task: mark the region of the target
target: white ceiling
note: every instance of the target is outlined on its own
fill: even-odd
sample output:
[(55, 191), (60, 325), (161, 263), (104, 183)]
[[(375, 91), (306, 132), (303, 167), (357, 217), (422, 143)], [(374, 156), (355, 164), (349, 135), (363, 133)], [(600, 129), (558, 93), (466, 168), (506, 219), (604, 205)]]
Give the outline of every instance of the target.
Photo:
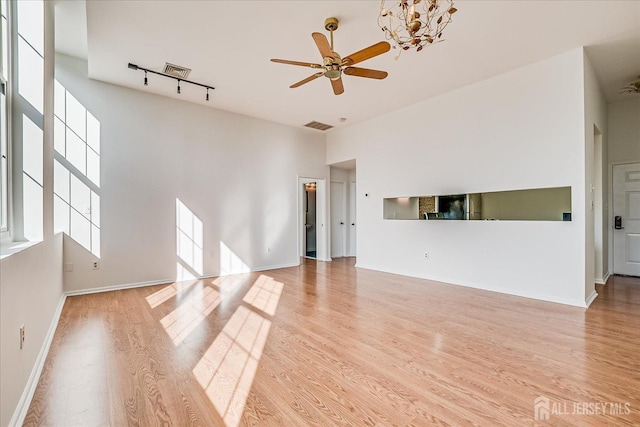
[[(324, 19), (333, 15), (341, 21), (335, 35), (335, 50), (344, 56), (384, 39), (382, 31), (377, 26), (379, 0), (333, 1), (124, 1), (57, 1), (56, 6), (56, 49), (61, 52), (88, 59), (90, 78), (155, 93), (293, 126), (299, 126), (313, 120), (339, 127), (344, 127), (584, 45), (610, 103), (636, 95), (618, 95), (619, 88), (640, 75), (640, 1), (499, 1), (455, 0), (458, 11), (444, 33), (445, 41), (418, 52), (406, 51), (396, 60), (398, 49), (359, 64), (363, 67), (386, 70), (390, 76), (382, 81), (343, 76), (345, 93), (335, 97), (328, 80), (322, 77), (296, 89), (289, 89), (290, 85), (314, 73), (311, 69), (269, 62), (270, 57), (308, 62), (320, 62), (321, 58), (311, 37), (312, 31), (324, 32)], [(129, 62), (158, 71), (168, 62), (192, 68), (189, 79), (216, 87), (209, 102), (204, 102), (204, 89), (182, 84), (182, 95), (176, 94), (175, 81), (149, 74), (149, 86), (143, 86), (143, 73), (126, 68)], [(347, 117), (347, 122), (339, 123), (339, 117)]]

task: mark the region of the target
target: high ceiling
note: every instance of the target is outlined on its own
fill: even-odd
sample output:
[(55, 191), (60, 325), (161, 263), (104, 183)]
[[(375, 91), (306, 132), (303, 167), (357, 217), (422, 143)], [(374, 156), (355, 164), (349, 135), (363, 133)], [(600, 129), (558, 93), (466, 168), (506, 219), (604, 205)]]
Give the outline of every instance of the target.
[[(328, 79), (322, 77), (296, 89), (289, 89), (290, 85), (314, 73), (312, 69), (269, 62), (271, 57), (308, 62), (322, 62), (311, 36), (312, 32), (326, 32), (323, 26), (325, 18), (335, 16), (341, 23), (335, 34), (335, 49), (342, 57), (385, 39), (376, 22), (381, 1), (187, 1), (57, 1), (56, 6), (56, 49), (62, 53), (87, 58), (90, 78), (139, 90), (151, 92), (288, 125), (299, 126), (314, 120), (338, 127), (347, 126), (490, 77), (582, 46), (586, 47), (607, 99), (612, 102), (639, 95), (619, 95), (619, 88), (640, 76), (640, 1), (499, 1), (455, 0), (458, 11), (444, 33), (445, 42), (425, 48), (422, 52), (404, 51), (397, 60), (397, 49), (358, 65), (388, 71), (390, 77), (379, 81), (343, 75), (345, 93), (335, 97)], [(168, 62), (193, 69), (189, 79), (216, 87), (209, 102), (205, 102), (204, 89), (182, 84), (182, 94), (176, 94), (175, 81), (149, 74), (149, 86), (143, 86), (143, 73), (126, 68), (129, 62), (158, 71)]]

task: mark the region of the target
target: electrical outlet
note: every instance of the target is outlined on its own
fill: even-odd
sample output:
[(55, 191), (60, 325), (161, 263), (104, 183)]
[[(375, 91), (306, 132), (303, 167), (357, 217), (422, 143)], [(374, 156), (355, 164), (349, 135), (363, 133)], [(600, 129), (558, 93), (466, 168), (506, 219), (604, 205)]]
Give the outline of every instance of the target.
[(427, 259), (429, 258), (429, 255), (426, 251), (424, 254), (424, 258)]
[(25, 340), (25, 326), (24, 324), (20, 326), (19, 335), (20, 339), (19, 348), (22, 349), (23, 349)]
[(99, 261), (95, 260), (92, 263), (92, 269), (95, 270), (99, 269), (100, 267)]

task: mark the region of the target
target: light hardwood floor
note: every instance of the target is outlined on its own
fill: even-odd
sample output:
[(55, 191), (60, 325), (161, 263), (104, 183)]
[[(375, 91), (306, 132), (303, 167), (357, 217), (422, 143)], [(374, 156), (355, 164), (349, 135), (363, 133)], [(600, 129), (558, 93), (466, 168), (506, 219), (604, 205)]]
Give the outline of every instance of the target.
[[(355, 268), (351, 258), (326, 263), (303, 259), (302, 266), (238, 276), (72, 297), (67, 300), (39, 383), (24, 425), (84, 426), (101, 425), (237, 426), (242, 425), (323, 426), (532, 425), (640, 425), (640, 279), (612, 277), (607, 286), (598, 286), (599, 296), (588, 310)], [(534, 401), (538, 398), (543, 409), (548, 404), (550, 420), (534, 420)]]

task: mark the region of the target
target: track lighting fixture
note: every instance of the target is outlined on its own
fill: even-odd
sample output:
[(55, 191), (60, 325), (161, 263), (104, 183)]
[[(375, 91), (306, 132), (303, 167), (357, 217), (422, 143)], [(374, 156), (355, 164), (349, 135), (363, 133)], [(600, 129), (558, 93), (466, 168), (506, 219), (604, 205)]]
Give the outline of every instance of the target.
[(147, 73), (150, 73), (177, 80), (177, 93), (181, 95), (181, 88), (180, 83), (182, 82), (202, 87), (206, 89), (206, 95), (205, 100), (209, 102), (209, 90), (215, 89), (214, 87), (200, 83), (188, 80), (171, 75), (155, 71), (141, 67), (135, 64), (129, 63), (128, 68), (135, 70), (140, 70), (144, 71), (145, 75), (144, 80), (144, 85), (148, 87), (148, 82)]

